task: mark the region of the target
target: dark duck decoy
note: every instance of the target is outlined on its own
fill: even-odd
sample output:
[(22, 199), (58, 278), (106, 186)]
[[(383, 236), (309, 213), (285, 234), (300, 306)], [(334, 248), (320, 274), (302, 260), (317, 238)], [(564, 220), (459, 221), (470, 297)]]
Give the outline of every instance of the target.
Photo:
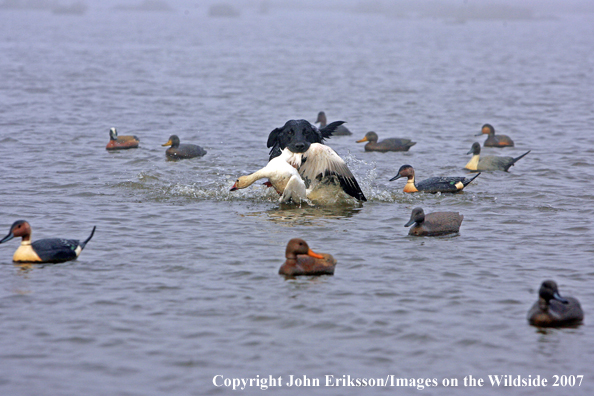
[(419, 207), (412, 209), (410, 220), (403, 226), (408, 227), (414, 224), (414, 226), (409, 229), (409, 235), (420, 236), (439, 236), (454, 233), (458, 233), (464, 217), (457, 212), (436, 212), (425, 215), (424, 210)]
[(417, 142), (414, 142), (409, 139), (393, 138), (389, 138), (378, 142), (378, 136), (375, 132), (371, 131), (366, 133), (365, 137), (361, 139), (356, 141), (357, 143), (368, 142), (365, 146), (365, 151), (377, 151), (381, 152), (396, 151), (407, 151)]
[(539, 327), (551, 327), (572, 326), (578, 324), (583, 321), (584, 314), (578, 300), (571, 297), (563, 297), (559, 294), (556, 282), (548, 280), (542, 283), (539, 292), (539, 299), (534, 304), (528, 313), (527, 319), (531, 325)]
[(78, 240), (55, 238), (43, 239), (31, 242), (31, 225), (26, 221), (20, 220), (13, 223), (7, 236), (0, 240), (0, 244), (8, 241), (16, 237), (22, 237), (21, 244), (14, 254), (13, 258), (13, 262), (43, 263), (60, 263), (76, 259), (93, 236), (96, 228), (94, 226), (90, 235), (85, 241), (81, 242)]
[(514, 147), (514, 141), (506, 135), (495, 135), (495, 131), (493, 126), (489, 124), (484, 124), (481, 129), (481, 133), (474, 136), (480, 136), (487, 133), (488, 137), (484, 143), (485, 147)]
[(474, 142), (468, 154), (474, 154), (470, 161), (466, 164), (465, 168), (474, 171), (494, 171), (498, 170), (502, 171), (506, 171), (518, 161), (530, 152), (529, 151), (515, 158), (506, 156), (484, 156), (480, 157), (481, 146), (478, 142)]
[(197, 145), (191, 144), (180, 144), (180, 138), (176, 135), (171, 135), (166, 143), (161, 146), (172, 146), (166, 150), (166, 156), (171, 159), (185, 159), (199, 157), (204, 156), (207, 152), (201, 147)]
[(118, 136), (116, 128), (110, 128), (109, 134), (110, 136), (110, 140), (106, 146), (106, 150), (117, 150), (135, 148), (139, 147), (139, 138), (135, 136), (130, 135), (122, 136)]
[(458, 177), (432, 177), (415, 184), (415, 173), (413, 167), (410, 165), (404, 165), (400, 167), (397, 175), (389, 180), (392, 181), (396, 180), (402, 177), (407, 177), (408, 179), (403, 191), (409, 193), (422, 191), (423, 192), (433, 193), (442, 192), (452, 192), (452, 193), (460, 191), (481, 174), (479, 173), (472, 178)]
[(322, 144), (323, 140), (331, 135), (335, 129), (342, 121), (334, 122), (322, 129), (318, 129), (307, 120), (288, 120), (283, 127), (274, 129), (269, 135), (267, 145), (271, 149), (270, 154), (271, 160), (285, 152), (287, 162), (297, 169), (304, 182), (307, 189), (313, 191), (319, 185), (330, 187), (338, 185), (343, 192), (361, 201), (367, 201), (357, 181), (342, 158), (330, 147)]
[(312, 275), (333, 275), (337, 261), (328, 253), (319, 254), (312, 251), (304, 240), (295, 237), (288, 242), (285, 255), (286, 259), (285, 263), (279, 268), (279, 274), (289, 276)]
[[(339, 136), (352, 135), (352, 134), (349, 129), (345, 126), (341, 124), (341, 125), (337, 126), (337, 127), (333, 134), (335, 136)], [(320, 128), (323, 128), (327, 126), (327, 119), (324, 111), (320, 111), (318, 114), (317, 119), (315, 123), (319, 123), (320, 124)]]

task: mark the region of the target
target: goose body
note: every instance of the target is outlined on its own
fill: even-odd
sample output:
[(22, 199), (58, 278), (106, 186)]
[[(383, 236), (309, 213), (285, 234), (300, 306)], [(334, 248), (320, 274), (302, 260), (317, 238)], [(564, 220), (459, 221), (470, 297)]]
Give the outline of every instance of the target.
[(530, 324), (539, 327), (553, 327), (570, 326), (578, 324), (583, 321), (584, 313), (578, 300), (571, 297), (563, 297), (559, 294), (556, 282), (548, 280), (543, 282), (539, 290), (539, 298), (529, 310), (527, 318)]
[[(345, 126), (343, 125), (338, 125), (332, 135), (335, 136), (339, 136), (352, 135), (351, 131)], [(320, 111), (318, 114), (317, 119), (315, 123), (319, 123), (320, 124), (320, 128), (323, 128), (327, 126), (327, 119), (324, 111)]]
[(424, 180), (418, 183), (415, 182), (415, 175), (413, 167), (409, 165), (403, 165), (399, 170), (397, 175), (389, 180), (391, 181), (396, 180), (402, 177), (407, 177), (407, 182), (403, 190), (405, 192), (409, 193), (422, 191), (430, 193), (445, 192), (454, 193), (462, 190), (471, 182), (481, 174), (479, 173), (472, 178), (458, 177), (432, 177)]
[(93, 236), (96, 228), (94, 226), (90, 235), (85, 241), (81, 242), (79, 240), (55, 238), (43, 239), (31, 242), (31, 228), (28, 222), (20, 220), (13, 223), (7, 236), (0, 240), (0, 244), (8, 241), (16, 237), (22, 237), (21, 245), (17, 249), (13, 256), (13, 261), (18, 262), (57, 263), (68, 261), (76, 259)]
[(381, 152), (396, 151), (407, 151), (417, 143), (410, 140), (411, 139), (391, 138), (385, 139), (381, 141), (378, 141), (378, 136), (375, 132), (371, 131), (366, 133), (365, 137), (357, 141), (357, 143), (368, 142), (365, 146), (365, 151), (377, 151)]
[(474, 154), (470, 161), (466, 164), (465, 168), (474, 171), (494, 171), (498, 170), (502, 171), (506, 171), (518, 161), (530, 152), (529, 151), (515, 158), (507, 156), (480, 156), (481, 147), (479, 143), (475, 142), (472, 146), (470, 151), (466, 154)]
[(178, 135), (171, 135), (166, 143), (161, 146), (171, 146), (166, 151), (166, 156), (171, 159), (186, 159), (204, 156), (207, 152), (201, 147), (197, 145), (191, 144), (181, 144)]
[(510, 137), (506, 135), (495, 135), (495, 130), (493, 126), (489, 124), (484, 124), (481, 129), (481, 132), (475, 136), (480, 136), (483, 134), (487, 134), (488, 136), (484, 144), (485, 147), (514, 147), (514, 142)]
[(139, 145), (139, 141), (138, 137), (130, 135), (118, 136), (116, 128), (110, 128), (109, 135), (110, 133), (110, 140), (106, 146), (106, 150), (120, 150), (124, 149), (137, 148)]
[(298, 238), (294, 238), (289, 241), (287, 245), (285, 254), (286, 260), (279, 270), (279, 274), (291, 277), (305, 275), (333, 275), (337, 261), (329, 254), (318, 254), (312, 251), (304, 240)]
[(410, 221), (403, 226), (408, 227), (414, 224), (414, 226), (409, 229), (409, 235), (420, 236), (439, 236), (454, 233), (458, 233), (464, 217), (457, 212), (437, 212), (425, 214), (422, 208), (419, 207), (412, 210)]

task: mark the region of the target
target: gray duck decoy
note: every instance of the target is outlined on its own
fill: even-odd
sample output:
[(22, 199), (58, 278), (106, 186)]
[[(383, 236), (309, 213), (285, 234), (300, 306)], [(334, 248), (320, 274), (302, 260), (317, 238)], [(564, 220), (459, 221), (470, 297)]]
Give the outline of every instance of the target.
[(166, 150), (166, 156), (171, 159), (185, 159), (199, 157), (204, 156), (207, 152), (203, 148), (197, 145), (191, 144), (180, 144), (180, 138), (176, 135), (171, 135), (166, 143), (161, 146), (172, 146)]
[(411, 217), (409, 221), (403, 226), (408, 227), (414, 224), (414, 226), (409, 229), (409, 235), (420, 236), (436, 236), (454, 233), (458, 233), (464, 217), (457, 212), (437, 212), (425, 214), (423, 209), (419, 207), (412, 209)]
[(433, 193), (442, 192), (452, 192), (452, 193), (460, 191), (481, 174), (477, 173), (473, 178), (457, 177), (432, 177), (424, 180), (418, 183), (415, 182), (415, 173), (413, 167), (410, 165), (404, 165), (400, 167), (397, 175), (389, 180), (392, 181), (399, 179), (401, 177), (407, 177), (408, 179), (403, 191), (409, 193), (422, 191), (423, 192)]
[(583, 321), (584, 314), (578, 300), (571, 297), (561, 297), (556, 282), (551, 280), (547, 280), (542, 283), (539, 292), (539, 298), (528, 312), (527, 318), (530, 324), (539, 327), (554, 327), (569, 326), (577, 324)]
[(506, 135), (495, 135), (495, 130), (493, 126), (489, 124), (484, 124), (481, 129), (481, 132), (474, 136), (480, 136), (483, 134), (487, 134), (488, 136), (484, 144), (485, 147), (514, 147), (514, 142), (510, 137)]
[(465, 168), (474, 171), (492, 171), (497, 170), (506, 171), (518, 161), (530, 152), (530, 150), (523, 154), (515, 158), (506, 156), (480, 156), (481, 148), (480, 143), (474, 142), (468, 154), (474, 154), (470, 161), (466, 164)]
[(0, 244), (8, 241), (16, 237), (22, 237), (21, 244), (14, 254), (13, 259), (14, 262), (47, 263), (59, 263), (74, 260), (78, 257), (89, 241), (93, 237), (96, 227), (93, 227), (91, 234), (85, 241), (81, 242), (78, 240), (55, 238), (41, 239), (31, 243), (31, 226), (27, 221), (19, 220), (13, 223), (7, 236), (0, 240)]
[[(345, 126), (340, 124), (332, 134), (332, 136), (337, 136), (352, 135), (352, 134), (349, 129)], [(324, 111), (320, 111), (318, 114), (317, 119), (315, 123), (319, 123), (320, 125), (320, 129), (326, 127), (327, 125), (327, 119)]]
[(410, 140), (411, 139), (393, 138), (389, 138), (378, 142), (378, 136), (375, 132), (371, 131), (366, 133), (365, 137), (361, 139), (356, 141), (357, 143), (368, 142), (365, 146), (365, 151), (377, 151), (381, 152), (396, 151), (407, 151), (417, 143)]
[(333, 275), (337, 262), (332, 255), (324, 253), (320, 254), (313, 252), (305, 241), (299, 238), (294, 238), (289, 241), (287, 245), (285, 254), (286, 260), (279, 270), (279, 274), (289, 276), (312, 275)]

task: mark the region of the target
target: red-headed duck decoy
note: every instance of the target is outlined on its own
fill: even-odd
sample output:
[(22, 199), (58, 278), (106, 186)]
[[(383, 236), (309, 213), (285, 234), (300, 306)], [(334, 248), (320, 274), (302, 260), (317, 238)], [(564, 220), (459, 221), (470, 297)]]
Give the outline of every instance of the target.
[(298, 238), (294, 238), (289, 241), (287, 245), (285, 254), (286, 260), (279, 270), (279, 274), (289, 276), (312, 275), (333, 275), (337, 261), (329, 254), (318, 254), (313, 252), (305, 241)]
[(408, 179), (403, 191), (409, 193), (422, 191), (423, 192), (433, 193), (442, 192), (452, 192), (452, 193), (460, 191), (481, 174), (479, 173), (472, 178), (458, 177), (432, 177), (424, 180), (418, 183), (415, 183), (415, 173), (413, 167), (410, 165), (404, 165), (400, 167), (397, 175), (389, 180), (392, 181), (396, 180), (402, 177), (407, 177)]
[(357, 143), (368, 142), (365, 146), (365, 151), (377, 151), (381, 152), (396, 151), (407, 151), (417, 142), (414, 142), (409, 139), (393, 138), (389, 138), (378, 142), (378, 136), (375, 132), (371, 131), (366, 133), (365, 137), (361, 139), (356, 141)]
[[(347, 127), (343, 125), (339, 125), (336, 129), (331, 135), (336, 136), (353, 135)], [(320, 124), (320, 128), (323, 128), (327, 126), (327, 119), (324, 111), (320, 111), (318, 114), (317, 119), (315, 123), (319, 123)]]
[(530, 152), (529, 151), (515, 158), (506, 156), (480, 156), (481, 148), (480, 143), (474, 142), (468, 154), (473, 154), (471, 160), (466, 164), (465, 168), (472, 171), (494, 171), (498, 170), (502, 171), (506, 171), (518, 161)]
[(578, 300), (571, 297), (561, 297), (556, 282), (551, 280), (547, 280), (542, 283), (539, 292), (539, 299), (534, 304), (528, 313), (527, 319), (531, 325), (539, 327), (551, 327), (572, 326), (578, 324), (583, 321), (584, 314)]
[(514, 147), (514, 141), (506, 135), (495, 135), (495, 130), (493, 126), (489, 124), (484, 124), (481, 129), (481, 133), (474, 136), (480, 136), (487, 133), (488, 137), (484, 143), (485, 147)]
[(180, 144), (180, 138), (176, 135), (171, 135), (166, 143), (161, 146), (172, 146), (166, 150), (166, 156), (171, 159), (185, 159), (199, 157), (204, 156), (207, 152), (201, 147), (197, 145), (191, 144)]
[(291, 201), (297, 204), (306, 199), (307, 195), (305, 184), (296, 168), (291, 165), (287, 162), (292, 153), (286, 147), (280, 155), (270, 160), (268, 164), (263, 168), (249, 175), (239, 177), (235, 182), (230, 191), (234, 191), (248, 187), (256, 181), (264, 178), (268, 178), (270, 183), (281, 196), (279, 200), (282, 204)]
[(139, 141), (138, 137), (130, 135), (122, 136), (118, 136), (116, 128), (110, 128), (109, 134), (110, 136), (110, 140), (106, 146), (106, 150), (117, 150), (135, 148), (139, 147)]
[(16, 237), (22, 237), (21, 244), (14, 254), (13, 261), (18, 262), (45, 263), (59, 263), (76, 259), (89, 241), (93, 237), (96, 227), (94, 227), (90, 235), (85, 241), (81, 242), (78, 240), (55, 238), (43, 239), (31, 242), (31, 225), (26, 221), (20, 220), (13, 223), (7, 236), (0, 240), (0, 244), (8, 241)]
[(409, 229), (409, 235), (420, 236), (436, 236), (454, 233), (458, 233), (464, 217), (457, 212), (437, 212), (425, 214), (423, 209), (419, 207), (412, 209), (410, 220), (403, 226), (408, 227), (414, 224), (414, 226)]

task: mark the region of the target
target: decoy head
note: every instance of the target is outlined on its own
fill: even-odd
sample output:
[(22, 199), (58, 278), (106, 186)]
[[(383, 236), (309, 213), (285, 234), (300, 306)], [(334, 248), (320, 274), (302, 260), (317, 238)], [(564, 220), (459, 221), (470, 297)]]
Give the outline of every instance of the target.
[(28, 222), (24, 220), (19, 220), (14, 222), (9, 230), (9, 234), (3, 238), (0, 242), (1, 243), (7, 242), (15, 237), (23, 237), (24, 240), (29, 240), (31, 233), (31, 228)]
[(325, 125), (327, 123), (327, 119), (324, 111), (320, 111), (317, 116), (315, 123), (321, 123), (321, 125)]
[(476, 142), (472, 144), (471, 149), (466, 153), (468, 154), (479, 155), (481, 150), (481, 147), (479, 143), (477, 142)]
[(400, 168), (397, 175), (389, 180), (389, 181), (393, 181), (398, 179), (401, 177), (409, 177), (414, 176), (414, 170), (412, 166), (410, 165), (404, 165), (400, 167)]
[(417, 223), (419, 224), (424, 222), (425, 216), (424, 211), (421, 207), (417, 207), (412, 210), (411, 216), (409, 222), (407, 222), (404, 226), (404, 227), (408, 227), (412, 225), (413, 223)]
[(483, 134), (495, 134), (495, 131), (493, 126), (489, 124), (484, 124), (481, 129), (481, 132), (475, 135), (476, 136), (480, 136)]
[(360, 139), (361, 140), (356, 141), (357, 143), (368, 142), (377, 142), (378, 140), (378, 136), (375, 132), (371, 131), (365, 134), (364, 138)]
[(325, 257), (312, 251), (304, 240), (299, 238), (294, 238), (289, 241), (287, 245), (286, 250), (285, 257), (288, 259), (296, 259), (299, 254), (303, 255), (307, 255), (316, 258), (321, 259)]
[(116, 128), (113, 127), (109, 129), (110, 140), (117, 140), (118, 136)]
[(542, 284), (539, 290), (539, 297), (546, 301), (547, 305), (552, 298), (564, 304), (568, 304), (568, 300), (565, 299), (560, 296), (556, 282), (549, 280), (545, 280)]
[(164, 146), (170, 146), (176, 148), (174, 147), (179, 147), (180, 143), (180, 140), (178, 136), (176, 135), (172, 135), (168, 138), (170, 139), (164, 144), (161, 145)]

